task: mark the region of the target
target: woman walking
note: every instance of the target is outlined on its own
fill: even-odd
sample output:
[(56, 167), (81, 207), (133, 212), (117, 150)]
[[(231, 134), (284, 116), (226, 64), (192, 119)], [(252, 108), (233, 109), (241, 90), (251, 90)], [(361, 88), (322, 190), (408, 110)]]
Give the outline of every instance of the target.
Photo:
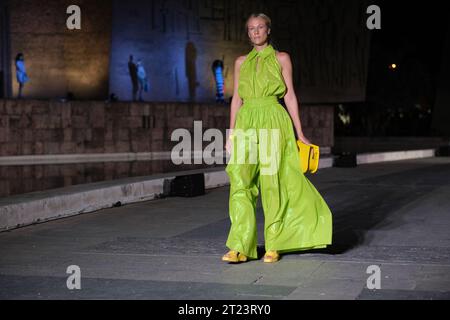
[[(247, 32), (254, 48), (247, 55), (239, 57), (235, 62), (234, 93), (231, 104), (230, 123), (231, 133), (226, 144), (226, 148), (232, 157), (225, 169), (230, 179), (230, 193), (229, 204), (231, 227), (226, 245), (231, 250), (221, 258), (225, 261), (235, 263), (257, 258), (257, 245), (256, 204), (260, 189), (265, 221), (264, 226), (265, 250), (264, 261), (269, 263), (278, 261), (283, 253), (302, 250), (324, 248), (332, 242), (332, 218), (330, 209), (317, 190), (301, 171), (295, 133), (298, 139), (307, 144), (311, 142), (303, 135), (298, 109), (298, 103), (293, 85), (292, 74), (292, 65), (289, 54), (276, 51), (270, 43), (271, 21), (269, 17), (261, 13), (251, 15), (247, 21)], [(287, 110), (277, 101), (283, 97)], [(257, 161), (235, 161), (239, 159), (253, 158)], [(268, 163), (263, 161), (268, 152), (271, 156)], [(267, 140), (272, 140), (267, 148)]]

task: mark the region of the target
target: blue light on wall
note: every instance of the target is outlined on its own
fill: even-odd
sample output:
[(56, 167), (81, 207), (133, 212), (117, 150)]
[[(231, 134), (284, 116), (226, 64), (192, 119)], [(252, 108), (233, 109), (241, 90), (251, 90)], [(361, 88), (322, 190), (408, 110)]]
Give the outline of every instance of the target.
[(223, 62), (220, 60), (215, 60), (213, 63), (212, 68), (214, 76), (216, 83), (216, 102), (224, 103), (224, 87), (223, 66)]

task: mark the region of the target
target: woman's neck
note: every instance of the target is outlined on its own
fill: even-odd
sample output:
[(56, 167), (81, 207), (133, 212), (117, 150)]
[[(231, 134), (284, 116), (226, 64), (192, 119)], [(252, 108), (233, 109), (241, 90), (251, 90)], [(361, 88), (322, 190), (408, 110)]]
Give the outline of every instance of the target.
[(259, 46), (258, 45), (254, 45), (255, 50), (259, 52), (260, 51), (264, 50), (265, 48), (269, 46), (269, 44), (267, 43), (264, 44)]

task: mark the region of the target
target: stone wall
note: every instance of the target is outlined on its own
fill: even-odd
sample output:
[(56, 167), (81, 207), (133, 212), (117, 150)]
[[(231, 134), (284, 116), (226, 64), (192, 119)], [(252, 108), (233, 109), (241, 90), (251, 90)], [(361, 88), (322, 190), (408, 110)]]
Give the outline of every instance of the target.
[[(46, 98), (65, 97), (68, 92), (72, 92), (77, 98), (88, 99), (106, 99), (108, 94), (109, 61), (111, 37), (111, 2), (96, 0), (79, 0), (75, 3), (81, 7), (81, 30), (69, 30), (66, 25), (66, 21), (69, 16), (66, 12), (68, 6), (75, 2), (68, 0), (48, 0), (44, 1), (28, 0), (9, 0), (9, 29), (11, 42), (10, 55), (11, 70), (15, 71), (14, 60), (17, 53), (22, 52), (25, 57), (25, 61), (30, 80), (26, 85), (23, 93), (26, 98)], [(17, 96), (18, 88), (13, 71), (10, 78), (13, 85), (13, 95)]]
[(6, 97), (7, 89), (6, 85), (8, 81), (6, 81), (7, 77), (8, 62), (7, 51), (8, 46), (7, 44), (9, 31), (8, 33), (7, 12), (6, 7), (2, 0), (0, 3), (0, 99)]
[[(217, 104), (163, 103), (142, 103), (83, 101), (66, 102), (35, 100), (0, 100), (0, 156), (103, 153), (146, 152), (170, 151), (178, 142), (171, 142), (171, 133), (177, 128), (185, 128), (193, 133), (194, 121), (202, 121), (203, 130), (210, 128), (220, 129), (224, 134), (229, 125), (229, 106)], [(315, 143), (323, 147), (332, 147), (334, 139), (333, 126), (333, 106), (302, 106), (300, 115), (306, 136)]]
[(15, 166), (0, 166), (0, 198), (14, 195), (60, 188), (83, 184), (125, 179), (132, 177), (143, 177), (170, 172), (171, 173), (179, 172), (184, 170), (188, 171), (219, 166), (222, 164), (209, 165), (203, 164), (199, 165), (191, 164), (174, 165), (170, 160), (153, 160), (147, 161), (109, 162), (87, 163), (55, 164), (43, 164)]
[(332, 103), (364, 100), (370, 44), (370, 33), (365, 23), (368, 0), (329, 0), (325, 1), (309, 0), (294, 1), (288, 0), (265, 1), (253, 0), (233, 0), (193, 0), (189, 1), (169, 0), (113, 0), (113, 25), (110, 70), (110, 91), (118, 95), (121, 100), (132, 100), (132, 86), (127, 66), (129, 55), (142, 60), (149, 76), (150, 90), (145, 95), (145, 100), (158, 101), (182, 101), (213, 102), (215, 98), (215, 83), (211, 67), (214, 60), (219, 59), (224, 61), (225, 98), (232, 97), (234, 61), (238, 56), (247, 54), (251, 49), (245, 29), (245, 22), (250, 13), (263, 12), (271, 17), (273, 26), (271, 34), (274, 46), (277, 50), (289, 52), (292, 60), (294, 85), (301, 101), (305, 103)]
[(7, 60), (12, 72), (7, 75), (13, 86), (12, 94), (16, 96), (18, 89), (14, 75), (14, 58), (19, 51), (25, 54), (26, 64), (31, 80), (25, 87), (24, 94), (25, 98), (60, 98), (71, 92), (79, 99), (103, 99), (113, 92), (122, 100), (132, 100), (132, 91), (128, 68), (129, 55), (133, 54), (136, 59), (142, 59), (148, 73), (150, 90), (145, 95), (146, 101), (215, 102), (215, 82), (211, 67), (214, 60), (221, 59), (224, 63), (225, 95), (228, 99), (232, 95), (234, 62), (237, 56), (247, 54), (251, 49), (244, 27), (247, 16), (253, 12), (264, 12), (272, 18), (273, 24), (272, 32), (273, 44), (276, 49), (290, 53), (294, 68), (294, 84), (301, 101), (305, 103), (332, 103), (364, 100), (367, 74), (367, 62), (369, 54), (370, 33), (365, 26), (367, 0), (329, 0), (325, 1), (307, 0), (298, 1), (284, 0), (268, 1), (246, 0), (244, 5), (242, 0), (79, 0), (75, 3), (81, 7), (82, 30), (68, 30), (66, 26), (66, 8), (74, 2), (70, 0), (8, 0), (8, 37), (10, 44)]

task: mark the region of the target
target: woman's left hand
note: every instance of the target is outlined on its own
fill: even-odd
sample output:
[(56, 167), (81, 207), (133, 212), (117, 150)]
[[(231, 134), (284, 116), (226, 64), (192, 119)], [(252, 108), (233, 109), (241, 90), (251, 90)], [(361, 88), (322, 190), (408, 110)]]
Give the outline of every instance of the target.
[(298, 135), (298, 140), (299, 140), (308, 145), (309, 145), (313, 144), (302, 134)]

